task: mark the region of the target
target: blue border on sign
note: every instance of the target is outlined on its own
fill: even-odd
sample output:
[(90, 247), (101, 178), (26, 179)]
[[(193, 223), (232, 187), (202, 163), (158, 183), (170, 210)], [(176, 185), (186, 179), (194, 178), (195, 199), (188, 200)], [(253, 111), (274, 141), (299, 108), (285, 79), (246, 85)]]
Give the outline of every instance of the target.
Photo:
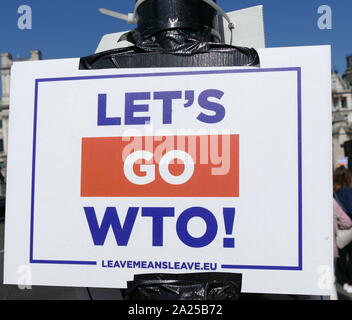
[(97, 261), (77, 261), (55, 260), (43, 260), (35, 259), (33, 250), (34, 244), (34, 218), (36, 159), (37, 127), (38, 101), (38, 87), (40, 82), (55, 82), (85, 80), (93, 80), (119, 78), (136, 78), (159, 77), (187, 76), (196, 75), (224, 74), (245, 73), (289, 72), (297, 72), (297, 94), (298, 104), (297, 108), (298, 144), (298, 266), (272, 266), (250, 265), (230, 265), (222, 264), (221, 269), (241, 269), (264, 270), (276, 270), (299, 271), (303, 270), (303, 252), (302, 197), (302, 90), (301, 83), (302, 85), (301, 67), (290, 67), (288, 68), (272, 68), (250, 69), (220, 70), (191, 71), (181, 72), (140, 73), (134, 74), (107, 75), (95, 76), (82, 76), (72, 77), (50, 78), (35, 79), (34, 112), (33, 139), (32, 168), (31, 197), (30, 239), (30, 263), (37, 264), (82, 265), (97, 265)]

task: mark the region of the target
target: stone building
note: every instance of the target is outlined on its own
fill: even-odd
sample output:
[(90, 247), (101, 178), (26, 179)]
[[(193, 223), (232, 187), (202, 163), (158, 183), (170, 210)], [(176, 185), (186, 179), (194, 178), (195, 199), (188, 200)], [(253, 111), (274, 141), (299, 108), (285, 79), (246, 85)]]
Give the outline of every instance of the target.
[(9, 109), (10, 87), (10, 83), (11, 67), (14, 61), (26, 61), (41, 60), (41, 52), (37, 50), (32, 50), (28, 58), (22, 59), (13, 59), (10, 53), (4, 53), (0, 54), (0, 69), (1, 83), (0, 104), (0, 173), (1, 171), (0, 180), (1, 184), (1, 175), (6, 179), (7, 160), (8, 140), (8, 129)]
[(333, 161), (334, 167), (345, 155), (343, 145), (345, 141), (352, 140), (352, 56), (347, 56), (347, 69), (341, 77), (336, 71), (332, 71), (332, 107), (333, 135)]

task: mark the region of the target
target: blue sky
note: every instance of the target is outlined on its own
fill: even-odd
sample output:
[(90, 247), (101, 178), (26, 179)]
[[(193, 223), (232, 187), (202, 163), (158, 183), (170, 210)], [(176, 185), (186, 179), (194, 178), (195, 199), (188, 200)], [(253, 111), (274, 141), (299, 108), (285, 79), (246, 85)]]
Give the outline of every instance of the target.
[[(62, 58), (86, 56), (93, 53), (103, 34), (127, 30), (132, 27), (126, 23), (100, 14), (96, 8), (103, 7), (127, 13), (133, 10), (134, 0), (45, 0), (1, 0), (0, 13), (0, 52), (10, 52), (14, 58), (23, 58), (29, 55), (29, 51), (33, 49), (41, 49), (44, 59)], [(342, 74), (346, 67), (346, 54), (352, 54), (352, 21), (351, 17), (352, 9), (352, 0), (218, 0), (218, 4), (228, 11), (239, 9), (260, 4), (264, 6), (267, 47), (332, 44), (333, 64)], [(20, 30), (17, 26), (17, 21), (20, 16), (17, 12), (18, 7), (23, 4), (32, 6), (33, 20), (32, 30)], [(332, 30), (320, 30), (317, 25), (319, 15), (317, 11), (320, 5), (328, 5), (332, 8), (333, 18)]]

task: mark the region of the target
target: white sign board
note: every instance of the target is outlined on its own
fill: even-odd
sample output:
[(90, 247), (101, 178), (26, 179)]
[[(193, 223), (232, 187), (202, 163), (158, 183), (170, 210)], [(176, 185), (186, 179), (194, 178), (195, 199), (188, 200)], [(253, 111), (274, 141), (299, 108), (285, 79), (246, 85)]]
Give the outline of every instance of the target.
[(138, 273), (230, 272), (243, 274), (243, 292), (307, 294), (330, 295), (332, 280), (331, 133), (330, 86), (330, 47), (312, 47), (264, 49), (260, 51), (261, 68), (207, 68), (78, 70), (78, 59), (14, 63), (12, 71), (4, 280), (5, 284), (18, 284), (19, 268), (29, 267), (32, 285), (47, 285), (121, 288)]
[[(233, 33), (233, 46), (243, 46), (257, 49), (261, 48), (265, 48), (265, 34), (264, 27), (263, 6), (261, 5), (229, 12), (228, 15), (235, 26)], [(127, 32), (112, 33), (103, 36), (96, 50), (96, 53), (129, 46), (134, 45), (127, 41), (118, 42), (121, 36)], [(228, 25), (227, 21), (223, 19), (225, 42), (230, 45), (231, 39), (231, 32), (227, 25)]]
[[(239, 46), (248, 47), (257, 49), (266, 47), (265, 31), (264, 20), (264, 7), (261, 5), (238, 10), (229, 12), (228, 14), (231, 20), (234, 24), (235, 28), (233, 32), (233, 46)], [(230, 44), (231, 38), (231, 32), (227, 26), (227, 22), (224, 18), (223, 22), (224, 26), (225, 40), (227, 44)]]

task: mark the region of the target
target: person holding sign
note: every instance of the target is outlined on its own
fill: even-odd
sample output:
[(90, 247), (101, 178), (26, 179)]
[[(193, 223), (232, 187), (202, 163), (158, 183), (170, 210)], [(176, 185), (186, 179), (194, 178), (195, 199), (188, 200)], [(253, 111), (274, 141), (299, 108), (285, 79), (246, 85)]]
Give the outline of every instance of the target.
[(345, 168), (341, 166), (335, 170), (334, 175), (334, 197), (349, 216), (352, 219), (352, 172)]
[(352, 236), (352, 222), (351, 218), (352, 198), (352, 173), (344, 167), (340, 167), (335, 170), (333, 182), (334, 182), (334, 204), (335, 234), (335, 239), (338, 249), (338, 253), (336, 261), (336, 273), (337, 281), (342, 284), (345, 291), (352, 294)]

